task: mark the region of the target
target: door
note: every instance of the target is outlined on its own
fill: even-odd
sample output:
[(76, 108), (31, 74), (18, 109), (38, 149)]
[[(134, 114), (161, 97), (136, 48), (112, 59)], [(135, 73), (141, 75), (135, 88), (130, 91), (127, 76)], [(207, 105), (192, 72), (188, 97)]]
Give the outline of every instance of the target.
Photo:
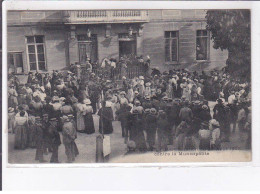
[(120, 57), (125, 55), (127, 56), (132, 55), (136, 55), (136, 41), (119, 41), (119, 55)]
[(86, 59), (87, 57), (91, 58), (91, 43), (79, 43), (79, 60), (80, 64), (86, 63)]
[(89, 57), (91, 61), (92, 62), (96, 62), (98, 58), (97, 51), (97, 36), (95, 35), (91, 35), (90, 39), (87, 35), (78, 35), (78, 39), (79, 57), (79, 62), (80, 64), (84, 64), (86, 62), (86, 58)]

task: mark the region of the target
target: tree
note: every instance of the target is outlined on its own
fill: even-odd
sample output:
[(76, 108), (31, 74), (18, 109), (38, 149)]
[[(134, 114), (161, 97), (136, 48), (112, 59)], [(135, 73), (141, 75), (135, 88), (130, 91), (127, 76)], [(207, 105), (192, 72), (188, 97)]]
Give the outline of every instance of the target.
[(235, 77), (242, 79), (250, 80), (251, 76), (251, 41), (250, 18), (250, 10), (209, 10), (206, 15), (207, 23), (207, 28), (211, 33), (211, 38), (214, 43), (213, 48), (222, 50), (227, 49), (228, 51), (228, 58), (226, 62), (226, 71)]

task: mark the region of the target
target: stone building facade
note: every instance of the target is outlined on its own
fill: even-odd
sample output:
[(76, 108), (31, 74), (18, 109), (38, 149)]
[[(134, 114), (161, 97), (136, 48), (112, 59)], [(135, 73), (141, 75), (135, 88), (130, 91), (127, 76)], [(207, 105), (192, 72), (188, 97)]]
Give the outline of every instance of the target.
[(145, 57), (149, 55), (152, 62), (152, 67), (157, 67), (162, 71), (170, 69), (185, 68), (199, 71), (203, 70), (220, 69), (225, 66), (228, 52), (214, 49), (212, 41), (210, 39), (210, 33), (206, 29), (206, 19), (205, 21), (206, 10), (85, 10), (83, 11), (9, 11), (7, 16), (8, 46), (8, 66), (9, 72), (14, 72), (17, 74), (26, 74), (30, 71), (43, 71), (62, 70), (67, 68), (71, 64), (76, 62), (83, 63), (88, 56), (92, 61), (101, 63), (104, 58), (114, 58), (118, 60), (121, 56), (132, 54)]

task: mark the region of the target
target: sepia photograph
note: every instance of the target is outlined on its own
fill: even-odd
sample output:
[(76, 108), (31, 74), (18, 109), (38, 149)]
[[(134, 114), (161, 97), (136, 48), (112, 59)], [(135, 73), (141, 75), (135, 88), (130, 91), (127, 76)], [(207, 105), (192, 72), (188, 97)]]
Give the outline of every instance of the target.
[(194, 162), (248, 162), (252, 161), (251, 141), (251, 9), (95, 9), (82, 6), (82, 10), (42, 10), (37, 10), (6, 10), (7, 39), (7, 84), (8, 114), (8, 127), (3, 131), (7, 134), (8, 164), (85, 163), (155, 163)]

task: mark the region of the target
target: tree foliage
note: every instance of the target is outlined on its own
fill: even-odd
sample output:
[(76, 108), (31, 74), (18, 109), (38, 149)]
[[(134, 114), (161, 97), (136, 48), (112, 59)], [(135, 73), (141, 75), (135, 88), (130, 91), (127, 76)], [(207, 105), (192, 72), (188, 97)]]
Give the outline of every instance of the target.
[(209, 10), (206, 15), (207, 23), (207, 28), (211, 33), (211, 38), (214, 43), (213, 47), (216, 49), (222, 49), (220, 50), (228, 49), (228, 58), (226, 62), (227, 65), (226, 70), (234, 76), (239, 78), (250, 79), (251, 75), (251, 45), (250, 14), (250, 10)]

